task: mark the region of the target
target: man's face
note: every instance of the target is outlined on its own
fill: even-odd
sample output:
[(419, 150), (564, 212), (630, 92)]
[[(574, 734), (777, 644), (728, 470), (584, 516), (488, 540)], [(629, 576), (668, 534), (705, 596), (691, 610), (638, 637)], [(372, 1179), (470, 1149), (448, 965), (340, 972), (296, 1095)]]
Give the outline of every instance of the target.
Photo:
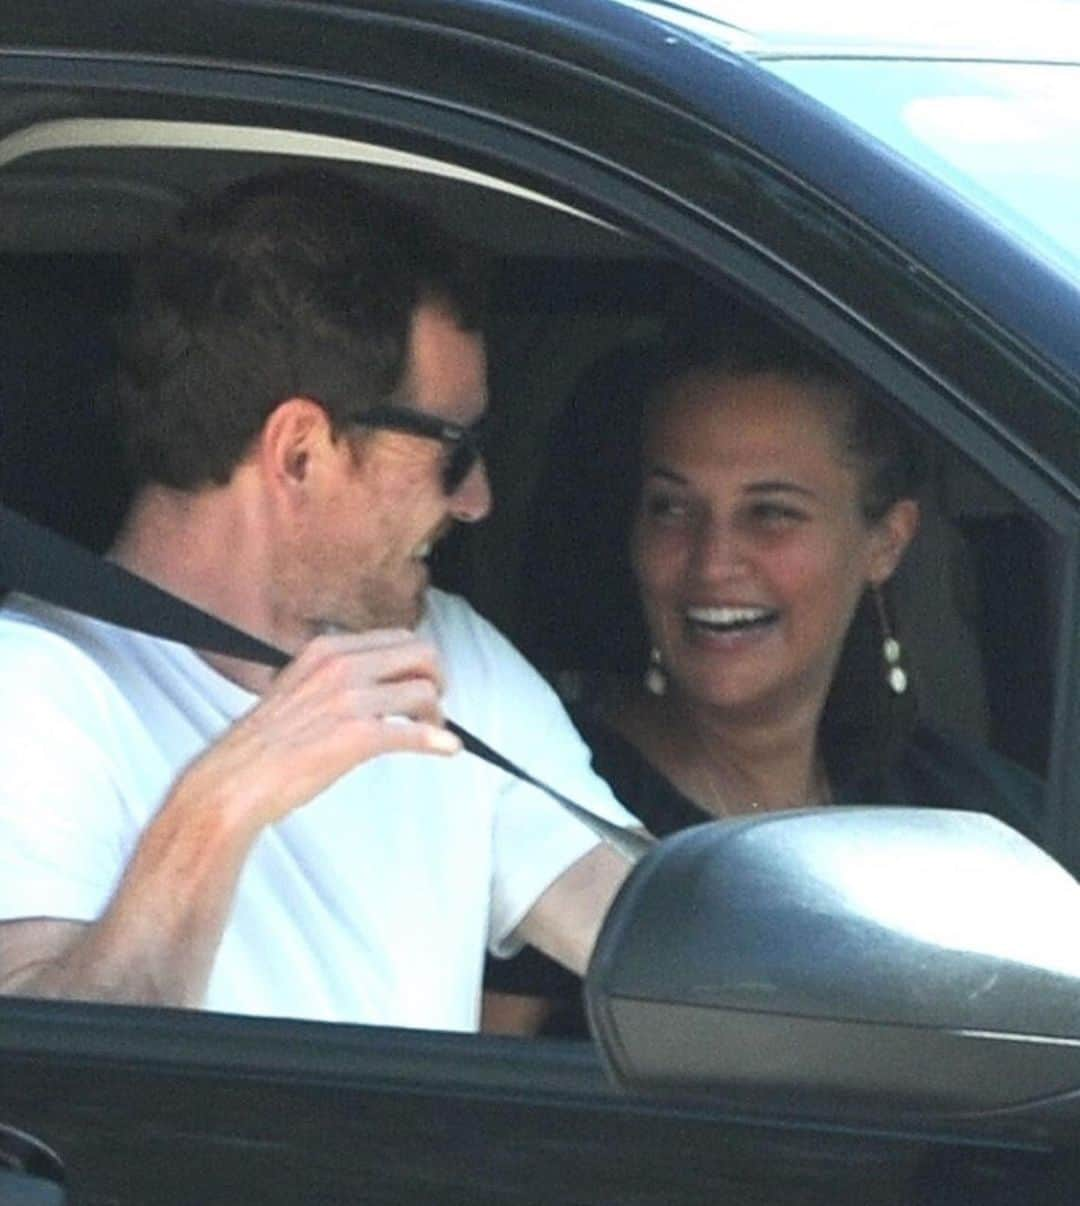
[[(426, 557), (454, 522), (477, 522), (490, 511), (491, 494), (484, 464), (480, 460), (449, 496), (442, 485), (442, 470), (450, 450), (438, 441), (409, 433), (379, 429), (344, 433), (335, 443), (338, 461), (329, 474), (292, 569), (290, 592), (302, 605), (304, 625), (311, 634), (331, 628), (357, 631), (379, 627), (413, 627), (421, 618), (429, 576)], [(481, 335), (461, 329), (452, 311), (440, 303), (422, 303), (413, 315), (408, 362), (397, 403), (469, 427), (487, 411), (486, 356)]]

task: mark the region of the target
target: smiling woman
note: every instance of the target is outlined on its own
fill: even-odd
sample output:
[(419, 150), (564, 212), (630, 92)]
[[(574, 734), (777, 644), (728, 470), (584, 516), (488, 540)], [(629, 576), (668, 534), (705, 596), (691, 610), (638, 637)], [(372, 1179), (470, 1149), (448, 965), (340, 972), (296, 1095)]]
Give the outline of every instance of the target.
[(917, 504), (911, 495), (889, 499), (885, 509), (853, 431), (878, 429), (843, 386), (779, 361), (774, 368), (740, 369), (730, 356), (725, 364), (687, 370), (664, 387), (647, 420), (643, 454), (644, 483), (632, 540), (634, 564), (657, 664), (667, 674), (668, 694), (635, 691), (613, 707), (614, 715), (705, 809), (720, 816), (755, 807), (778, 808), (831, 799), (830, 775), (818, 745), (819, 722), (845, 636), (864, 590), (878, 598), (917, 528)]
[[(640, 772), (660, 772), (675, 813), (648, 811), (645, 823), (662, 833), (696, 818), (841, 800), (910, 798), (912, 789), (891, 784), (918, 728), (906, 657), (894, 635), (888, 585), (917, 530), (928, 456), (916, 432), (851, 374), (759, 317), (732, 310), (726, 319), (688, 328), (680, 322), (665, 352), (652, 352), (637, 468), (638, 489), (621, 520), (636, 597), (645, 621), (648, 671), (617, 676), (591, 696), (580, 717), (599, 750), (620, 750)], [(619, 785), (631, 802), (641, 794), (631, 783)]]
[[(710, 819), (866, 801), (989, 811), (1032, 837), (1037, 833), (1041, 787), (1033, 775), (978, 746), (919, 724), (903, 650), (893, 628), (887, 587), (916, 533), (928, 458), (915, 431), (853, 376), (758, 317), (679, 332), (645, 393), (638, 468), (639, 485), (628, 534), (629, 557), (650, 648), (645, 674), (613, 678), (579, 709), (578, 722), (593, 750), (594, 764), (650, 831), (661, 836)], [(542, 966), (521, 975), (493, 969), (490, 983), (519, 988), (531, 978), (568, 1001), (553, 1027), (584, 1033), (574, 985)]]

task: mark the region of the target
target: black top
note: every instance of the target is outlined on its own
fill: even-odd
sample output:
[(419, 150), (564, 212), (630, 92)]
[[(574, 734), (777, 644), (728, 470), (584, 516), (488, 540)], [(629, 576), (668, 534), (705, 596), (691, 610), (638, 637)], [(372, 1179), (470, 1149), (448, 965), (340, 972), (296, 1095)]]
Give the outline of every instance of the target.
[[(986, 812), (1001, 819), (1036, 842), (1040, 840), (1042, 785), (1030, 772), (967, 739), (920, 727), (914, 731), (901, 756), (885, 774), (880, 788), (870, 798), (854, 784), (841, 781), (831, 784), (836, 804), (882, 804), (919, 807), (925, 806)], [(592, 750), (594, 769), (608, 782), (617, 798), (636, 815), (654, 836), (660, 837), (715, 818), (682, 793), (625, 738), (599, 720), (577, 718), (576, 724)]]
[[(893, 767), (884, 776), (878, 798), (866, 800), (849, 783), (833, 783), (833, 795), (837, 804), (880, 804), (936, 807), (985, 812), (997, 817), (1034, 841), (1040, 842), (1043, 785), (1031, 773), (969, 740), (918, 727)], [(683, 794), (626, 739), (597, 719), (577, 717), (577, 724), (593, 753), (593, 768), (608, 782), (617, 798), (658, 838), (691, 826), (716, 819)], [(578, 978), (530, 947), (512, 960), (489, 960), (484, 985), (497, 991), (545, 997), (559, 1002), (543, 1033), (585, 1037), (587, 1033)]]

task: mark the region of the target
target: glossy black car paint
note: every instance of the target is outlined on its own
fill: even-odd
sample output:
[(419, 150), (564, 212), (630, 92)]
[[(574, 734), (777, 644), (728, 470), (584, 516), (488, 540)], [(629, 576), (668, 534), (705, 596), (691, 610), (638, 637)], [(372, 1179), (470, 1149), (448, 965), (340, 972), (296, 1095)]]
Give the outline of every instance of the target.
[(908, 1127), (809, 1123), (776, 1114), (756, 1119), (710, 1104), (629, 1098), (610, 1091), (591, 1052), (575, 1045), (320, 1026), (69, 1006), (12, 1005), (4, 1006), (5, 1028), (17, 1027), (21, 1055), (13, 1056), (11, 1035), (4, 1038), (2, 1112), (51, 1146), (63, 1157), (76, 1202), (172, 1203), (363, 1203), (550, 1202), (675, 1204), (727, 1200), (749, 1203), (1064, 1202), (1080, 1168), (1076, 1155), (1048, 1138), (946, 1124)]
[[(391, 2), (361, 4), (50, 2), (7, 4), (0, 39), (0, 83), (37, 87), (41, 113), (80, 113), (94, 89), (93, 112), (125, 111), (125, 97), (139, 94), (142, 112), (197, 119), (218, 114), (346, 134), (389, 130), (415, 150), (451, 145), (462, 162), (513, 172), (645, 234), (699, 272), (741, 285), (877, 375), (1033, 507), (1061, 538), (1065, 619), (1074, 616), (1078, 577), (1080, 339), (1076, 339), (1077, 290), (1017, 247), (990, 238), (968, 210), (755, 65), (616, 4), (573, 0), (546, 4)], [(465, 1202), (746, 1203), (1067, 1202), (1080, 1179), (1078, 1149), (1043, 1129), (1008, 1120), (913, 1120), (906, 1126), (795, 1121), (780, 1096), (761, 1117), (738, 1116), (716, 1102), (647, 1101), (619, 1096), (604, 1081), (592, 1052), (579, 1047), (6, 1000), (0, 1003), (0, 1120), (42, 1139), (65, 1163), (73, 1203)], [(1058, 646), (1052, 847), (1070, 866), (1080, 866), (1077, 625), (1065, 622)]]

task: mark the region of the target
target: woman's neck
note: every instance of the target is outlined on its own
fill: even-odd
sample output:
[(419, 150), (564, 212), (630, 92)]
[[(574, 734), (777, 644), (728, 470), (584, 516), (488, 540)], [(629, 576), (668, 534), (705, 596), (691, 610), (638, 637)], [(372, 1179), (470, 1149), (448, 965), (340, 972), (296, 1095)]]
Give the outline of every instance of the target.
[(685, 697), (675, 689), (658, 698), (634, 686), (614, 692), (603, 704), (602, 716), (635, 746), (687, 796), (716, 817), (779, 810), (829, 803), (832, 796), (817, 745), (817, 722), (820, 708), (806, 709), (806, 713), (742, 723)]

